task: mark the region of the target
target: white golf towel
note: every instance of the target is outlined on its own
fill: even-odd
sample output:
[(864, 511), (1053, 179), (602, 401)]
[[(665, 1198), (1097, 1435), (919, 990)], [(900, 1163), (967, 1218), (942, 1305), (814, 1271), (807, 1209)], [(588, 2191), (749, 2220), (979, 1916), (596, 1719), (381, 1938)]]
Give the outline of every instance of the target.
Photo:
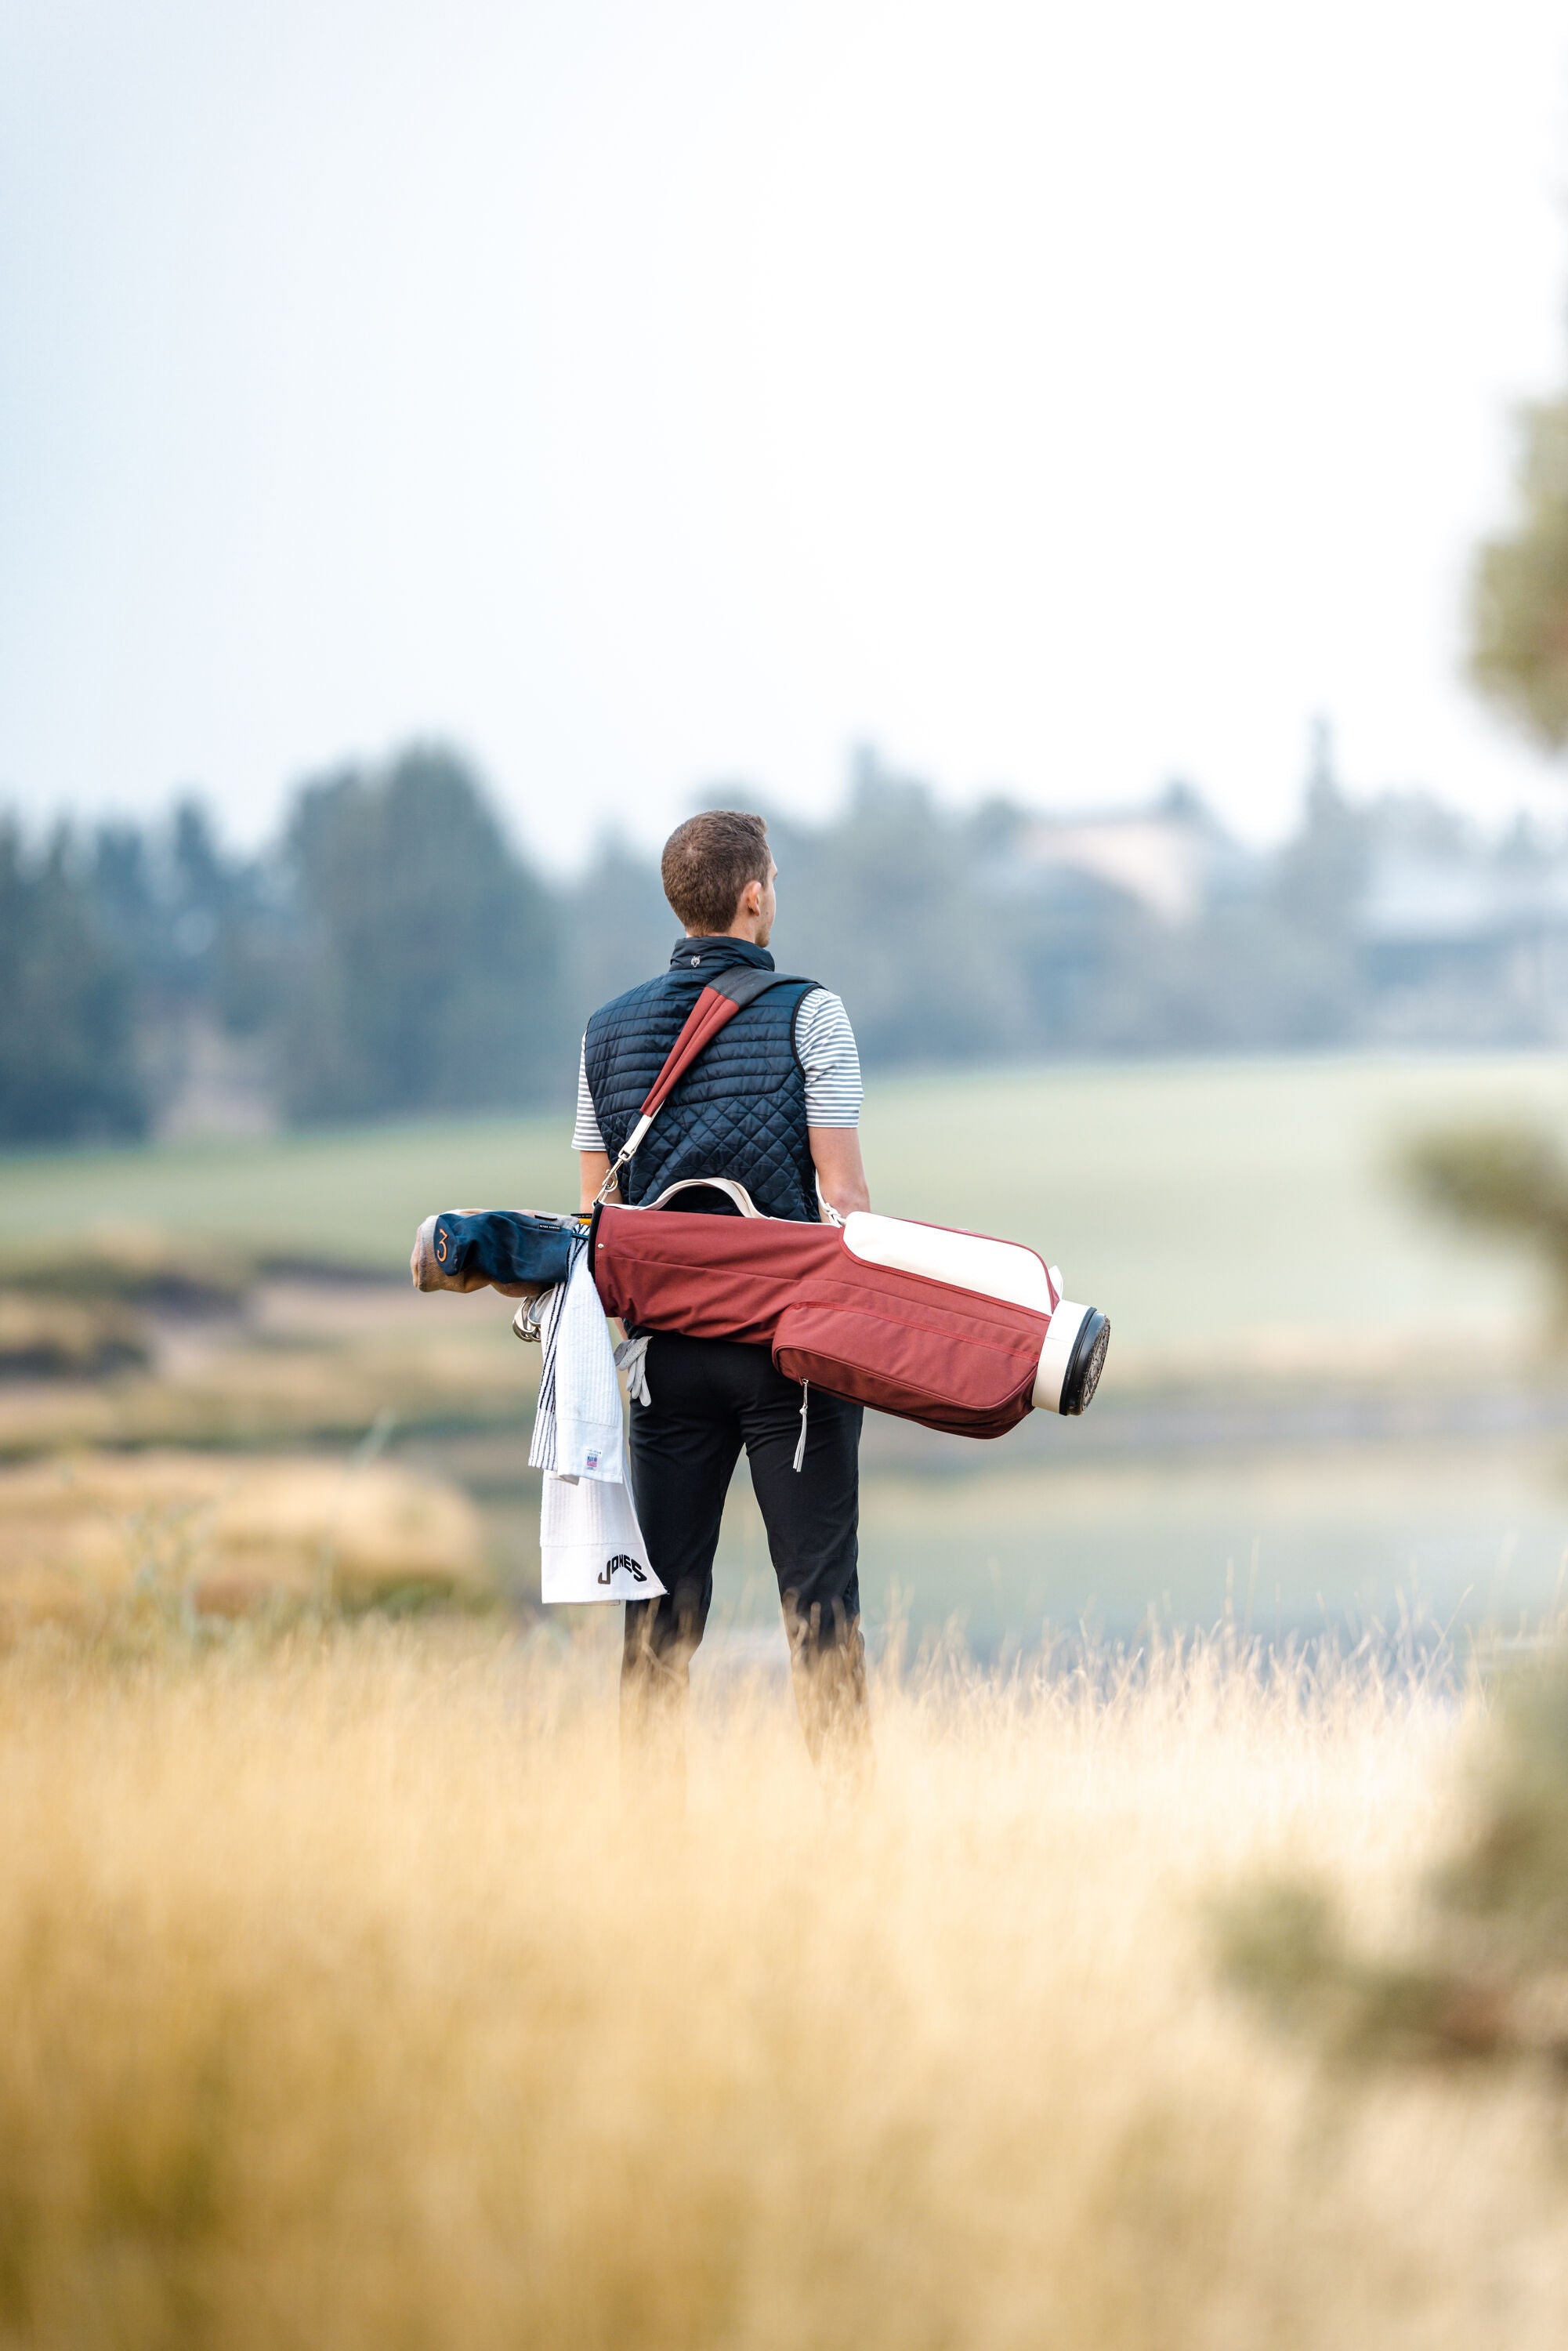
[(540, 1328), (543, 1358), (538, 1406), (529, 1454), (530, 1465), (545, 1471), (541, 1510), (541, 1597), (547, 1604), (662, 1596), (665, 1589), (652, 1567), (625, 1475), (626, 1456), (622, 1402), (608, 1325), (592, 1282), (585, 1244), (577, 1249), (568, 1279), (538, 1300), (532, 1310)]
[(623, 1483), (586, 1477), (572, 1479), (547, 1471), (543, 1482), (540, 1537), (542, 1600), (547, 1604), (602, 1602), (660, 1596), (666, 1590), (650, 1564), (629, 1488)]

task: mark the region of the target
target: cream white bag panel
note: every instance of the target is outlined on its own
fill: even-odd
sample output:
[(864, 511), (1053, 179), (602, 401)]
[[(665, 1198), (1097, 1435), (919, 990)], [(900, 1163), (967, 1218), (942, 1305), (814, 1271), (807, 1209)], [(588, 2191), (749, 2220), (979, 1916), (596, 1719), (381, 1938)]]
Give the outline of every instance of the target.
[(854, 1211), (842, 1228), (847, 1248), (862, 1261), (945, 1282), (1051, 1315), (1056, 1305), (1045, 1263), (1037, 1253), (1019, 1244), (890, 1217), (868, 1211)]

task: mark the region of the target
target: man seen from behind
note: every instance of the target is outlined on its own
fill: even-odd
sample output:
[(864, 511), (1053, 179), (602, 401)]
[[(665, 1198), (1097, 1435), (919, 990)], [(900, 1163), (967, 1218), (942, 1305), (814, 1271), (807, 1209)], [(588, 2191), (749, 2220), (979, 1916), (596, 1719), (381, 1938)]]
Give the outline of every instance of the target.
[[(764, 1347), (660, 1332), (649, 1339), (645, 1368), (649, 1402), (631, 1405), (631, 1472), (640, 1522), (665, 1597), (626, 1604), (622, 1680), (622, 1739), (680, 1774), (687, 1675), (712, 1604), (714, 1561), (726, 1495), (743, 1445), (764, 1521), (786, 1621), (800, 1719), (814, 1760), (863, 1766), (870, 1753), (858, 1582), (858, 1450), (862, 1408), (785, 1379)], [(650, 1207), (674, 1184), (720, 1176), (741, 1185), (762, 1215), (816, 1222), (823, 1201), (839, 1217), (870, 1206), (857, 1133), (862, 1090), (854, 1038), (840, 998), (803, 977), (773, 986), (735, 1015), (680, 1079), (633, 1158), (619, 1172), (620, 1197)], [(661, 879), (684, 932), (664, 971), (594, 1012), (584, 1035), (574, 1146), (580, 1155), (582, 1206), (592, 1205), (703, 986), (736, 964), (770, 969), (777, 871), (760, 816), (711, 810), (680, 826), (664, 847)], [(672, 1207), (737, 1214), (723, 1193), (683, 1191)]]

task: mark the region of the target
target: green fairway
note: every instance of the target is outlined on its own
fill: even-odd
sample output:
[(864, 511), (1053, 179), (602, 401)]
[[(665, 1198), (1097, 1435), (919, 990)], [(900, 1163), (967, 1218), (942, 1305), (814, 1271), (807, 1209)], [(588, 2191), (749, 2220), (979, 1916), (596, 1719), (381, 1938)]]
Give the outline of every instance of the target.
[(105, 1224), (130, 1224), (229, 1238), (251, 1246), (350, 1259), (392, 1271), (405, 1266), (416, 1223), (434, 1208), (496, 1205), (565, 1208), (576, 1206), (576, 1162), (564, 1147), (562, 1120), (474, 1120), (280, 1136), (277, 1138), (0, 1158), (0, 1244), (24, 1242)]
[[(1460, 1348), (1473, 1335), (1517, 1333), (1533, 1311), (1530, 1271), (1498, 1251), (1456, 1241), (1412, 1209), (1388, 1175), (1388, 1155), (1399, 1135), (1434, 1123), (1522, 1112), (1568, 1124), (1568, 1073), (1555, 1058), (1304, 1059), (991, 1071), (875, 1081), (869, 1091), (863, 1134), (874, 1199), (881, 1209), (1026, 1238), (1064, 1269), (1071, 1295), (1102, 1303), (1113, 1317), (1118, 1360), (1132, 1364), (1144, 1349), (1174, 1362), (1188, 1345), (1222, 1371), (1224, 1343), (1240, 1334), (1341, 1334), (1352, 1353), (1389, 1335)], [(0, 1243), (34, 1240), (107, 1223), (151, 1225), (402, 1268), (418, 1219), (440, 1206), (574, 1207), (576, 1171), (566, 1109), (546, 1119), (459, 1121), (220, 1144), (0, 1159)]]
[(1435, 1123), (1519, 1114), (1568, 1123), (1568, 1070), (1553, 1059), (1519, 1057), (1400, 1060), (1345, 1058), (1127, 1065), (946, 1079), (877, 1088), (867, 1111), (866, 1146), (878, 1207), (938, 1221), (974, 1225), (1030, 1241), (1062, 1267), (1070, 1293), (1110, 1311), (1119, 1348), (1152, 1346), (1166, 1353), (1241, 1332), (1343, 1332), (1353, 1350), (1380, 1332), (1433, 1333), (1514, 1327), (1533, 1307), (1531, 1270), (1492, 1249), (1463, 1244), (1412, 1207), (1389, 1169), (1398, 1138)]

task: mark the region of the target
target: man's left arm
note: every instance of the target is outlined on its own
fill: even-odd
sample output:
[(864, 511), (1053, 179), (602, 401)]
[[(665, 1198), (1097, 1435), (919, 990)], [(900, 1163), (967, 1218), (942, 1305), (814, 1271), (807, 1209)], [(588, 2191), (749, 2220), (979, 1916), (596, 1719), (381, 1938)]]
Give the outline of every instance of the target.
[(808, 1126), (809, 1141), (821, 1194), (841, 1218), (870, 1207), (869, 1188), (864, 1172), (858, 1129), (841, 1126)]
[(862, 1090), (857, 1047), (842, 1000), (821, 988), (805, 998), (799, 1019), (798, 1045), (805, 1079), (809, 1144), (821, 1196), (841, 1219), (854, 1211), (869, 1209), (870, 1198), (858, 1132)]

